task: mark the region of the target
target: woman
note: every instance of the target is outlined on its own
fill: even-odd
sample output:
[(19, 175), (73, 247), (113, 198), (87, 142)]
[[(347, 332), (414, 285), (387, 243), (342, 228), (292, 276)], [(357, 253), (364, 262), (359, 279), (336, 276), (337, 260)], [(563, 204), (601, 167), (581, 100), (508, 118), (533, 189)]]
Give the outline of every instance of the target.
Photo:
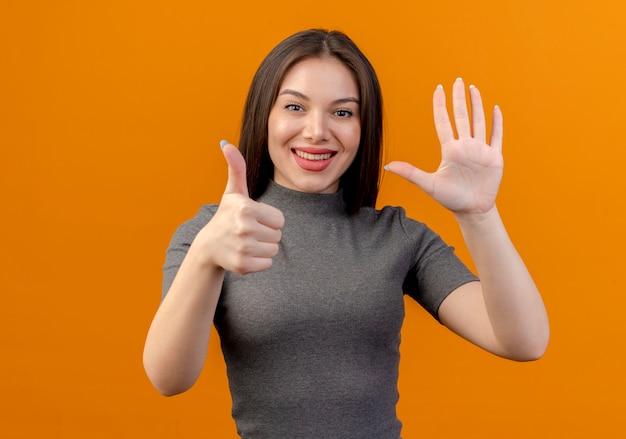
[(435, 123), (442, 149), (442, 161), (436, 173), (428, 174), (404, 162), (392, 162), (384, 168), (416, 184), (455, 215), (481, 279), (477, 280), (439, 237), (423, 224), (406, 217), (402, 208), (375, 209), (381, 156), (382, 102), (377, 76), (366, 58), (345, 34), (312, 29), (291, 36), (274, 48), (262, 63), (253, 80), (244, 111), (240, 150), (224, 141), (221, 148), (228, 164), (228, 181), (220, 204), (204, 206), (195, 218), (182, 225), (172, 239), (164, 268), (164, 298), (149, 330), (144, 353), (144, 366), (154, 386), (165, 395), (180, 393), (192, 386), (203, 367), (212, 323), (217, 326), (227, 366), (235, 419), (240, 437), (269, 438), (400, 438), (401, 423), (396, 416), (400, 331), (404, 315), (403, 294), (409, 294), (450, 330), (496, 355), (524, 362), (542, 357), (549, 338), (548, 321), (539, 292), (507, 235), (494, 203), (502, 173), (502, 117), (499, 108), (494, 108), (492, 137), (487, 145), (484, 114), (478, 89), (469, 87), (473, 120), (469, 120), (463, 81), (457, 79), (452, 90), (456, 139), (448, 116), (443, 88), (438, 86), (433, 97)]

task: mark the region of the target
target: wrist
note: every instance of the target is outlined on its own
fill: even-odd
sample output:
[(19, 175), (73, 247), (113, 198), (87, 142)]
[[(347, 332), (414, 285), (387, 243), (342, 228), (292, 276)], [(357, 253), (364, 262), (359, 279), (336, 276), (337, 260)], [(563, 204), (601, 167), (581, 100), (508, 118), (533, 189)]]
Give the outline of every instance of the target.
[(208, 271), (218, 273), (224, 270), (215, 260), (213, 253), (209, 250), (210, 246), (204, 245), (200, 241), (201, 236), (197, 236), (190, 246), (185, 259), (189, 261), (189, 264), (194, 266), (203, 271)]
[(486, 212), (476, 212), (472, 213), (464, 212), (459, 213), (454, 211), (454, 215), (458, 223), (462, 226), (479, 226), (483, 224), (487, 224), (494, 221), (499, 221), (499, 213), (495, 204)]

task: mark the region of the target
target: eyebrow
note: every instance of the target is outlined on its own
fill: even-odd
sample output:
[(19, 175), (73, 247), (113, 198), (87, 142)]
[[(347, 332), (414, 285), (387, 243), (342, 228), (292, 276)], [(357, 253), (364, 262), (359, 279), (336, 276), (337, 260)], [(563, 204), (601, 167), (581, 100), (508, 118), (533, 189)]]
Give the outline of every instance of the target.
[[(306, 101), (310, 101), (310, 98), (304, 94), (295, 90), (289, 89), (285, 89), (279, 93), (279, 96), (286, 95), (292, 95)], [(346, 98), (341, 98), (333, 101), (332, 104), (338, 104), (347, 103), (351, 102), (360, 105), (359, 99), (352, 97), (344, 97)]]

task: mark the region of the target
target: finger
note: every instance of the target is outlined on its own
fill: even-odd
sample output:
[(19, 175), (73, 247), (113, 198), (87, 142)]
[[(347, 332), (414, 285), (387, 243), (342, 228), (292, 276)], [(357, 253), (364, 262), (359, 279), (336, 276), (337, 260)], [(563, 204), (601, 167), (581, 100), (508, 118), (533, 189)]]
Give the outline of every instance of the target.
[(246, 260), (245, 263), (240, 264), (233, 267), (230, 270), (238, 274), (243, 275), (258, 272), (264, 271), (271, 268), (273, 261), (271, 257), (251, 257)]
[(503, 142), (503, 119), (502, 112), (499, 106), (495, 105), (493, 112), (493, 118), (492, 129), (490, 139), (490, 145), (495, 148), (501, 151)]
[(261, 224), (275, 230), (280, 230), (284, 225), (285, 220), (282, 212), (278, 209), (270, 205), (262, 203), (258, 203), (257, 210), (255, 216), (256, 220)]
[(474, 86), (470, 84), (469, 89), (470, 99), (472, 111), (472, 135), (477, 140), (484, 143), (486, 142), (486, 129), (485, 116), (480, 91)]
[(230, 144), (225, 141), (221, 141), (220, 145), (223, 153), (228, 165), (228, 178), (224, 194), (238, 194), (246, 196), (249, 196), (246, 175), (246, 167), (245, 160), (239, 150), (234, 145)]
[(433, 95), (433, 112), (435, 127), (439, 141), (442, 145), (454, 140), (454, 133), (452, 128), (447, 110), (445, 93), (442, 86), (438, 85)]
[(271, 243), (275, 244), (279, 243), (282, 237), (282, 232), (280, 229), (276, 229), (260, 225), (258, 230), (255, 235), (255, 239), (260, 243)]
[(264, 258), (271, 258), (277, 255), (279, 251), (279, 247), (278, 243), (274, 242), (257, 242), (254, 247), (249, 256), (253, 258), (261, 259)]
[(464, 138), (471, 137), (470, 123), (465, 93), (465, 87), (462, 79), (458, 77), (453, 85), (452, 94), (452, 102), (454, 121), (458, 138)]
[(432, 195), (434, 191), (433, 180), (433, 174), (424, 171), (406, 162), (398, 161), (393, 161), (385, 166), (386, 170), (395, 174), (407, 180), (416, 185), (429, 195)]
[(233, 272), (241, 274), (246, 274), (265, 270), (272, 266), (272, 258), (278, 254), (279, 250), (279, 243), (261, 242), (255, 239), (253, 241), (243, 244), (241, 248), (237, 251), (237, 256), (229, 260), (222, 266), (226, 269)]

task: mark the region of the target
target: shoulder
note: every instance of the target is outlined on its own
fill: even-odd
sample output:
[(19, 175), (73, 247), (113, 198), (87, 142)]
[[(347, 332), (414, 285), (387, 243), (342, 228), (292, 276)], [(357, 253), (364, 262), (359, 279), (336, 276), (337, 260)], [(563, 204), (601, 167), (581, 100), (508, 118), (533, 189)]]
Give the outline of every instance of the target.
[(384, 226), (401, 231), (408, 236), (413, 236), (429, 232), (431, 231), (425, 224), (415, 219), (408, 217), (404, 208), (400, 206), (391, 206), (387, 205), (380, 208), (362, 208), (357, 215), (364, 221), (375, 223), (379, 226)]
[(434, 244), (439, 245), (443, 244), (440, 237), (424, 223), (409, 217), (403, 207), (395, 206), (386, 206), (379, 208), (362, 208), (353, 218), (352, 226), (360, 240), (373, 239), (377, 247), (381, 246), (406, 253), (413, 259), (422, 254), (423, 250), (429, 248)]
[(448, 246), (441, 236), (432, 229), (425, 223), (408, 216), (406, 211), (403, 207), (397, 206), (384, 206), (379, 209), (365, 208), (363, 213), (377, 223), (376, 229), (385, 231), (385, 235), (399, 247), (410, 246), (413, 260), (421, 260), (441, 251), (453, 251), (453, 248)]
[(195, 216), (185, 221), (181, 224), (177, 228), (173, 238), (173, 242), (186, 242), (190, 243), (197, 234), (212, 218), (217, 210), (218, 206), (217, 204), (205, 204), (199, 209)]

